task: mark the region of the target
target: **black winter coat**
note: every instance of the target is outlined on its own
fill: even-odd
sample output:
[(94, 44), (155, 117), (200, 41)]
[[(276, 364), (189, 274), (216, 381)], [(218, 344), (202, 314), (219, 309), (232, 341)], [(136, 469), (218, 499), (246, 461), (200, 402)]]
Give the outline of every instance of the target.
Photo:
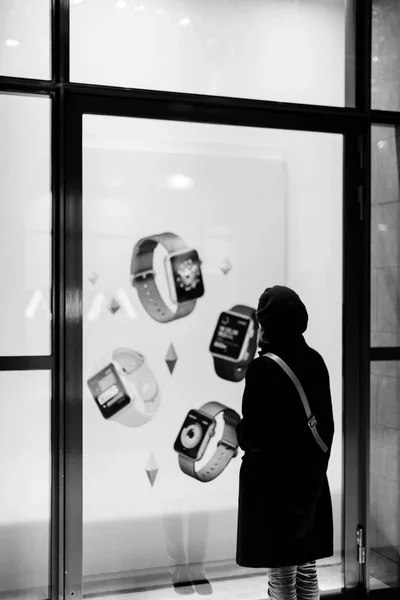
[(284, 346), (269, 344), (263, 346), (262, 353), (270, 351), (281, 357), (292, 369), (302, 384), (312, 411), (316, 418), (318, 432), (328, 447), (328, 452), (324, 453), (315, 440), (307, 424), (307, 418), (298, 392), (290, 378), (273, 360), (261, 356), (254, 359), (248, 368), (242, 406), (243, 417), (237, 428), (239, 445), (244, 451), (240, 473), (237, 549), (237, 564), (247, 567), (279, 567), (299, 564), (333, 555), (333, 522), (331, 496), (326, 473), (329, 459), (334, 431), (329, 375), (323, 359), (317, 352), (306, 344), (303, 336), (299, 336), (296, 343), (291, 343)]

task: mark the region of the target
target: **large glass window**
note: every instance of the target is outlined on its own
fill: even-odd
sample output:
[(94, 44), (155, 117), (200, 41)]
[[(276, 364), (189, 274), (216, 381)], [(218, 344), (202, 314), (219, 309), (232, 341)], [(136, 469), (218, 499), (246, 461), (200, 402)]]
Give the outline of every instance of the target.
[(372, 96), (371, 101), (373, 109), (400, 111), (400, 5), (397, 0), (373, 0), (372, 31)]
[[(399, 383), (399, 361), (374, 360), (371, 364), (370, 447), (370, 501), (368, 527), (369, 543), (370, 589), (388, 587), (399, 588), (399, 568), (400, 532), (398, 527), (400, 500), (399, 456), (400, 440)], [(399, 139), (398, 128), (394, 126), (373, 126), (371, 133), (372, 155), (371, 188), (371, 347), (399, 347), (400, 320), (399, 287), (399, 246), (398, 242), (399, 224)]]
[[(305, 301), (311, 318), (305, 339), (323, 355), (330, 372), (336, 433), (328, 472), (333, 502), (335, 529), (335, 556), (319, 562), (320, 589), (341, 589), (342, 441), (342, 178), (343, 144), (339, 135), (271, 130), (84, 115), (83, 126), (83, 531), (84, 576), (85, 594), (162, 587), (163, 599), (177, 591), (214, 593), (214, 597), (257, 598), (266, 595), (266, 572), (240, 568), (235, 563), (238, 483), (241, 456), (232, 459), (216, 479), (209, 468), (202, 483), (188, 475), (189, 464), (179, 460), (179, 439), (190, 442), (209, 422), (197, 412), (206, 402), (216, 401), (240, 413), (244, 383), (228, 360), (222, 370), (214, 361), (209, 346), (217, 325), (227, 328), (225, 310), (253, 308), (265, 286), (281, 283), (294, 288)], [(223, 431), (223, 420), (218, 416), (214, 438), (208, 445), (198, 467), (210, 458)], [(176, 320), (171, 317), (177, 306), (170, 299), (171, 293), (192, 299)], [(171, 262), (164, 263), (166, 249), (177, 252)], [(133, 412), (127, 403), (132, 393), (136, 403)]]
[(0, 75), (15, 77), (42, 79), (50, 79), (50, 0), (1, 0), (0, 5)]
[(399, 168), (398, 149), (399, 139), (398, 128), (393, 126), (372, 126), (371, 143), (372, 168), (371, 175), (371, 244), (371, 343), (372, 347), (399, 346), (400, 307), (399, 302), (399, 273), (400, 263), (399, 226), (400, 208), (399, 185)]
[(138, 88), (312, 104), (343, 106), (345, 102), (345, 54), (353, 55), (352, 49), (345, 46), (346, 11), (351, 3), (342, 0), (220, 0), (211, 3), (207, 0), (73, 0), (71, 4), (71, 81)]
[(44, 371), (15, 371), (0, 373), (1, 414), (0, 425), (0, 474), (2, 492), (0, 496), (0, 593), (2, 597), (49, 599), (50, 506), (50, 380), (49, 373)]
[(399, 467), (400, 445), (400, 411), (399, 406), (400, 378), (399, 361), (382, 362), (374, 361), (371, 365), (371, 422), (370, 443), (371, 447), (370, 480), (369, 537), (369, 547), (370, 583), (371, 589), (388, 587), (398, 589), (399, 583), (400, 563), (399, 559), (400, 547), (400, 471)]
[(1, 236), (0, 269), (2, 285), (0, 297), (0, 355), (44, 355), (50, 353), (50, 255), (51, 223), (50, 164), (50, 100), (44, 97), (0, 95), (0, 228)]

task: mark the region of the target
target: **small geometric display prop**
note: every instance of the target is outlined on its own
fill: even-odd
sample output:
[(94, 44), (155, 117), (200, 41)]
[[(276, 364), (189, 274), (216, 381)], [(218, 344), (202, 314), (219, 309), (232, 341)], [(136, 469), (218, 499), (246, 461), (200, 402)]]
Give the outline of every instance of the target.
[(220, 269), (224, 275), (227, 275), (232, 268), (233, 268), (230, 260), (226, 257), (219, 266)]
[(88, 279), (92, 285), (95, 285), (99, 277), (97, 273), (94, 271), (89, 275)]
[(149, 480), (151, 485), (153, 486), (158, 473), (159, 468), (156, 460), (152, 451), (149, 455), (146, 465), (145, 469)]
[(178, 359), (175, 349), (172, 343), (171, 343), (165, 358), (166, 362), (171, 374), (172, 375)]
[(119, 303), (114, 297), (109, 304), (108, 306), (108, 310), (114, 315), (116, 314), (121, 307)]

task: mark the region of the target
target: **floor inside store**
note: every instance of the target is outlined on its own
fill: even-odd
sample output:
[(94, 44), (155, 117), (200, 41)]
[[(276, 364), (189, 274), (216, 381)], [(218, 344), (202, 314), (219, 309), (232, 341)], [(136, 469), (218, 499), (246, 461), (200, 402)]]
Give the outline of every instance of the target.
[[(101, 596), (101, 600), (176, 600), (179, 596), (198, 595), (205, 596), (212, 595), (215, 600), (267, 600), (267, 577), (265, 573), (227, 579), (221, 579), (197, 585), (184, 586), (177, 588), (173, 587), (141, 590), (116, 595), (110, 594)], [(319, 586), (322, 593), (335, 591), (339, 592), (342, 588), (343, 577), (341, 564), (318, 567)], [(386, 587), (386, 586), (372, 577), (370, 583), (372, 589)]]

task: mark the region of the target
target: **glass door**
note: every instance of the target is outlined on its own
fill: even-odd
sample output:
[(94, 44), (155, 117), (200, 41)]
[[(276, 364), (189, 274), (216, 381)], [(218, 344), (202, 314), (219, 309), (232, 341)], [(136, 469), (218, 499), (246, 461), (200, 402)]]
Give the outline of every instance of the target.
[[(344, 201), (355, 190), (351, 173), (357, 157), (357, 139), (354, 135), (273, 128), (273, 118), (259, 128), (240, 125), (240, 114), (227, 123), (219, 110), (208, 109), (207, 117), (193, 105), (187, 121), (170, 120), (175, 103), (150, 107), (147, 102), (71, 95), (68, 101), (69, 125), (66, 132), (67, 230), (66, 430), (65, 585), (67, 595), (92, 597), (125, 593), (136, 599), (174, 597), (178, 594), (213, 594), (215, 598), (264, 598), (267, 592), (267, 568), (243, 568), (236, 564), (238, 489), (242, 450), (237, 451), (233, 427), (226, 424), (241, 417), (244, 377), (233, 361), (220, 361), (215, 355), (225, 317), (240, 319), (232, 329), (246, 332), (262, 290), (277, 283), (294, 289), (304, 301), (310, 316), (305, 341), (323, 356), (330, 376), (335, 433), (328, 470), (333, 516), (333, 553), (316, 561), (321, 594), (340, 594), (359, 585), (361, 572), (356, 553), (361, 486), (358, 458), (360, 401), (357, 360), (361, 221), (358, 204)], [(255, 355), (255, 345), (248, 345), (246, 358)]]
[[(178, 593), (213, 594), (215, 598), (263, 598), (267, 588), (266, 569), (248, 569), (235, 564), (240, 456), (229, 455), (210, 466), (218, 441), (225, 437), (223, 411), (216, 416), (216, 432), (197, 465), (193, 460), (199, 438), (209, 425), (206, 405), (218, 403), (239, 418), (244, 381), (231, 361), (214, 360), (219, 327), (244, 327), (264, 288), (277, 284), (293, 287), (304, 300), (311, 318), (306, 341), (323, 355), (330, 373), (336, 431), (329, 469), (334, 518), (334, 554), (318, 562), (321, 591), (343, 589), (342, 564), (342, 351), (343, 141), (340, 135), (91, 115), (83, 115), (83, 238), (83, 331), (82, 397), (83, 407), (83, 560), (84, 594), (129, 591), (133, 598), (173, 598)], [(193, 467), (202, 474), (200, 481), (193, 477)], [(177, 313), (176, 305), (185, 301), (183, 312)], [(129, 406), (129, 399), (140, 404), (136, 409)], [(168, 252), (174, 257), (164, 262)]]

